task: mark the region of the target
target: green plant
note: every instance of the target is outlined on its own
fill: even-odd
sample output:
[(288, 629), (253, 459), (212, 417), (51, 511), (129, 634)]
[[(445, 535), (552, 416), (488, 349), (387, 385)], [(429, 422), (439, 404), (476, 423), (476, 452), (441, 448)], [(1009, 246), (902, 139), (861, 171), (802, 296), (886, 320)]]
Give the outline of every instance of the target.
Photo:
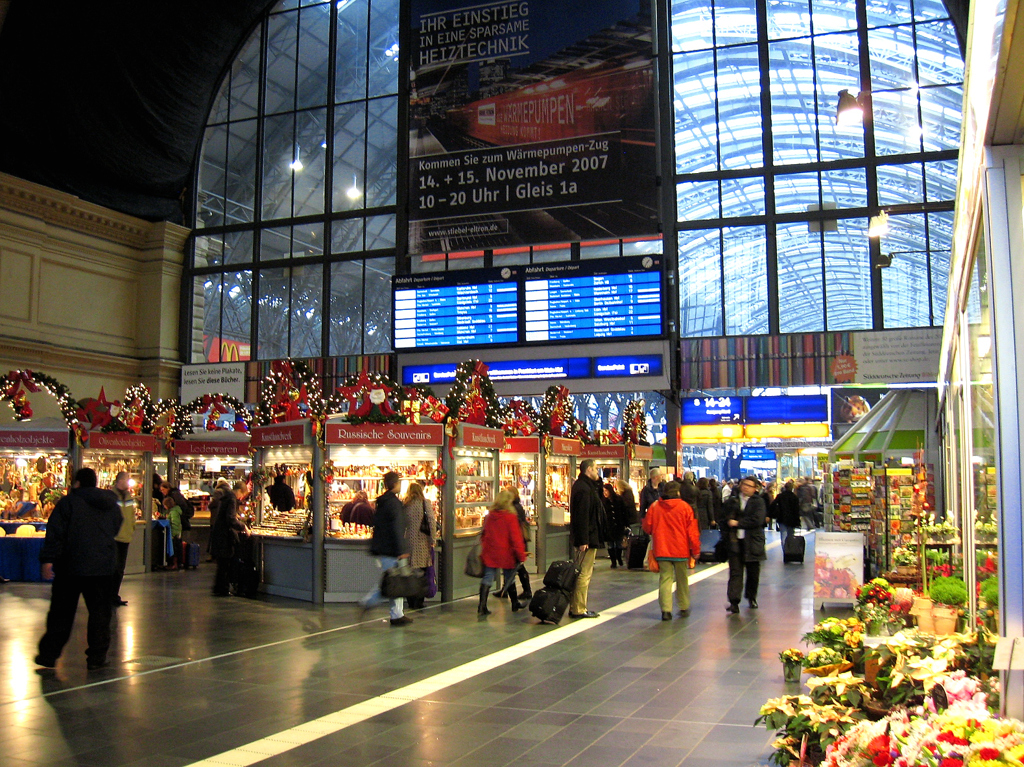
[(930, 566), (936, 566), (946, 564), (949, 562), (949, 552), (943, 549), (932, 549), (926, 549), (925, 554), (927, 561)]
[(999, 586), (997, 577), (990, 577), (981, 584), (981, 597), (989, 608), (997, 608), (999, 605)]
[(893, 555), (893, 561), (896, 566), (905, 567), (914, 567), (917, 563), (917, 552), (912, 547), (901, 547), (894, 548)]
[(844, 663), (846, 659), (844, 655), (834, 649), (826, 647), (821, 647), (810, 651), (807, 656), (803, 659), (803, 666), (806, 668), (814, 668)]
[(935, 579), (930, 586), (929, 595), (933, 603), (950, 606), (958, 607), (966, 604), (968, 597), (966, 586), (962, 578), (956, 577), (941, 577)]
[(808, 753), (816, 753), (821, 760), (827, 747), (867, 716), (858, 709), (840, 705), (817, 705), (806, 695), (783, 697), (767, 701), (762, 707), (754, 724), (764, 724), (769, 731), (777, 731), (777, 738), (772, 745), (774, 752), (770, 758), (771, 762), (782, 767), (799, 762), (803, 737), (807, 737), (806, 747)]

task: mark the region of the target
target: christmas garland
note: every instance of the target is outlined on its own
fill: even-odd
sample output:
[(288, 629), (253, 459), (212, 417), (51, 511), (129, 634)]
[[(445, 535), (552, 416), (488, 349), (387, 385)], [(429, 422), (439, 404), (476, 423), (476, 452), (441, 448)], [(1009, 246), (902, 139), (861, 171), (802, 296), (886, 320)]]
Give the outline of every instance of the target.
[(69, 428), (74, 429), (78, 424), (75, 402), (68, 387), (50, 376), (29, 370), (11, 370), (0, 384), (2, 391), (0, 399), (9, 403), (17, 421), (29, 420), (33, 414), (27, 395), (44, 390), (56, 400), (62, 415)]
[(564, 386), (552, 385), (547, 388), (542, 402), (538, 425), (542, 434), (573, 439), (585, 439), (587, 435), (582, 423), (575, 417), (575, 403), (568, 389)]
[(456, 369), (455, 378), (446, 398), (445, 403), (449, 410), (448, 417), (457, 424), (462, 422), (494, 428), (504, 428), (502, 409), (487, 371), (487, 366), (479, 360), (469, 360), (459, 364)]
[(271, 371), (262, 381), (256, 408), (255, 422), (264, 425), (308, 418), (315, 423), (321, 423), (325, 415), (325, 404), (319, 379), (305, 362), (287, 359), (271, 362)]
[(645, 400), (637, 399), (627, 403), (623, 411), (623, 419), (622, 432), (626, 442), (635, 445), (650, 445), (645, 413)]
[(538, 431), (538, 425), (540, 417), (536, 410), (530, 403), (520, 399), (511, 399), (502, 411), (502, 418), (505, 435), (509, 437), (520, 436), (530, 436)]
[(217, 425), (217, 417), (226, 413), (230, 410), (234, 412), (234, 431), (246, 433), (250, 431), (252, 418), (244, 403), (231, 395), (223, 394), (207, 394), (196, 398), (187, 404), (179, 406), (176, 410), (180, 427), (175, 433), (175, 437), (179, 438), (194, 432), (191, 416), (199, 414), (207, 414), (205, 426), (206, 431), (220, 431), (225, 429)]
[[(150, 388), (144, 384), (140, 383), (127, 388), (125, 395), (124, 402), (117, 418), (126, 430), (136, 433), (154, 434), (162, 438), (173, 435), (180, 405), (177, 398), (158, 399), (154, 404)], [(166, 414), (167, 426), (160, 426), (159, 422)]]
[(395, 381), (385, 374), (377, 372), (370, 373), (364, 370), (357, 375), (349, 376), (326, 402), (326, 414), (340, 413), (347, 416), (347, 421), (352, 424), (371, 423), (406, 423), (406, 417), (401, 411), (400, 401), (403, 390)]

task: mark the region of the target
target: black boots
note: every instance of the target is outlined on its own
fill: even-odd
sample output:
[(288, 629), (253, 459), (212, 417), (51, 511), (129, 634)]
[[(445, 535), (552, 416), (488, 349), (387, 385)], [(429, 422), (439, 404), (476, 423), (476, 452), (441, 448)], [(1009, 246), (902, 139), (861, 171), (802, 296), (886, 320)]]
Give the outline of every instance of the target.
[(524, 603), (528, 603), (533, 595), (529, 576), (524, 564), (520, 564), (517, 570), (517, 572), (523, 591), (522, 595)]
[(479, 592), (478, 616), (485, 616), (490, 614), (490, 612), (487, 608), (487, 604), (489, 593), (489, 586), (481, 584)]
[(507, 591), (511, 603), (512, 611), (516, 612), (524, 607), (518, 600), (517, 590), (514, 584), (509, 584)]

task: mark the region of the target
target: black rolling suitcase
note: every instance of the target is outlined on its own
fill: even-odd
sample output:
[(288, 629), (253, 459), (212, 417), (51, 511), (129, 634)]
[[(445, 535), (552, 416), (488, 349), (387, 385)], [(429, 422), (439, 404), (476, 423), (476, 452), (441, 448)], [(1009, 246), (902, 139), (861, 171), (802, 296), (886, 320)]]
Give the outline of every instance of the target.
[(645, 568), (647, 551), (650, 539), (645, 533), (637, 536), (629, 536), (627, 543), (627, 568), (631, 570), (641, 570)]
[(579, 570), (574, 562), (565, 560), (551, 562), (542, 582), (546, 588), (571, 593), (575, 588), (576, 582), (579, 574)]
[(563, 616), (569, 604), (569, 595), (560, 589), (544, 587), (535, 592), (530, 602), (529, 607), (531, 614), (542, 622), (558, 623)]
[(784, 563), (798, 563), (802, 564), (804, 560), (806, 543), (805, 538), (794, 534), (784, 540), (783, 547), (783, 559)]

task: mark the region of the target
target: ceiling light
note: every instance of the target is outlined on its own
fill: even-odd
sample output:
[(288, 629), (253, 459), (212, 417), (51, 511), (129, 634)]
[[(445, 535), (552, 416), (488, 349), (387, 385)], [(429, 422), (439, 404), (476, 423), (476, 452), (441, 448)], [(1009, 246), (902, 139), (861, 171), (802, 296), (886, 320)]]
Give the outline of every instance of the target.
[(838, 95), (839, 101), (837, 109), (836, 121), (838, 125), (848, 125), (863, 121), (864, 109), (861, 103), (862, 94), (855, 97), (847, 90), (845, 89), (840, 91)]
[(362, 195), (362, 191), (358, 187), (356, 176), (353, 176), (353, 185), (346, 190), (346, 195), (350, 200), (354, 201), (359, 199)]
[(290, 169), (295, 172), (300, 172), (305, 167), (297, 155), (294, 160), (288, 165)]
[(885, 211), (881, 211), (876, 215), (871, 217), (869, 221), (868, 236), (870, 238), (879, 237), (889, 232), (888, 216)]

